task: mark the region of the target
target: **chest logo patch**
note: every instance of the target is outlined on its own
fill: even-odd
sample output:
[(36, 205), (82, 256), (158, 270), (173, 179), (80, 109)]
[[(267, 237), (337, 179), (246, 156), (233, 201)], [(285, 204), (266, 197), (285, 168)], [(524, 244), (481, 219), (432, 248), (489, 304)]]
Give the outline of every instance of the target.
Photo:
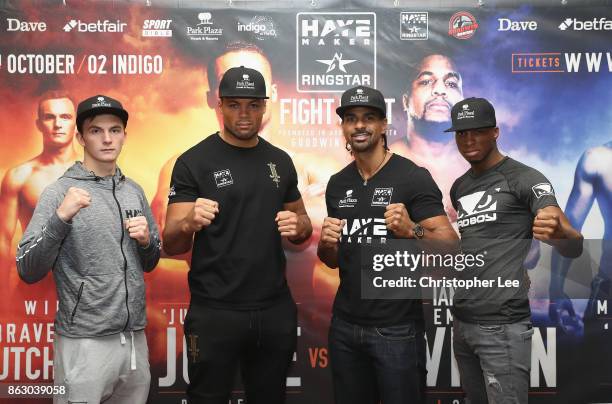
[(545, 195), (554, 196), (554, 190), (551, 184), (549, 183), (540, 183), (533, 186), (532, 189), (535, 195), (538, 199)]
[(280, 181), (280, 177), (277, 172), (276, 168), (276, 164), (275, 164), (271, 162), (267, 164), (270, 170), (270, 177), (274, 183), (275, 183), (277, 188), (279, 188)]
[(391, 203), (391, 199), (393, 191), (392, 187), (387, 188), (375, 188), (372, 199), (371, 206), (387, 206)]
[(229, 169), (224, 169), (214, 172), (213, 174), (217, 188), (220, 188), (234, 184), (233, 183), (233, 179), (231, 173)]
[(458, 219), (457, 221), (459, 229), (479, 223), (496, 221), (497, 217), (496, 213), (497, 207), (497, 195), (493, 195), (490, 189), (487, 191), (479, 191), (459, 198), (458, 203)]
[(353, 197), (353, 191), (354, 190), (351, 189), (347, 190), (344, 198), (339, 200), (338, 208), (342, 208), (351, 207), (349, 208), (355, 207), (358, 201), (357, 199)]

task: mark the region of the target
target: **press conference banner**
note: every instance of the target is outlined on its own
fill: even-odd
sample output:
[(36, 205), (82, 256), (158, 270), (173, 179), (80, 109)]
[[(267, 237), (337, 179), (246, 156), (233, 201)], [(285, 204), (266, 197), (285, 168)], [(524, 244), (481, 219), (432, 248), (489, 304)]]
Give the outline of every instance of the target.
[[(126, 142), (118, 163), (124, 173), (143, 186), (159, 226), (163, 226), (171, 169), (179, 154), (221, 128), (221, 119), (215, 111), (218, 79), (230, 66), (243, 65), (261, 70), (269, 86), (269, 98), (261, 136), (290, 153), (298, 170), (299, 187), (314, 225), (313, 241), (305, 248), (286, 251), (288, 282), (299, 309), (298, 346), (287, 381), (288, 403), (333, 403), (327, 337), (338, 274), (317, 260), (316, 248), (325, 211), (324, 191), (329, 177), (351, 161), (335, 112), (343, 90), (360, 84), (375, 87), (384, 93), (389, 111), (387, 137), (391, 150), (428, 169), (441, 189), (447, 211), (455, 226), (466, 218), (452, 208), (448, 195), (452, 182), (469, 167), (456, 150), (453, 134), (448, 134), (450, 105), (468, 96), (485, 97), (496, 107), (502, 152), (541, 171), (551, 182), (561, 207), (594, 247), (580, 275), (547, 246), (535, 244), (528, 259), (534, 325), (530, 401), (536, 403), (572, 403), (612, 401), (612, 338), (607, 300), (598, 298), (612, 267), (612, 185), (612, 10), (608, 7), (534, 7), (496, 8), (491, 5), (464, 8), (348, 7), (342, 2), (330, 7), (274, 8), (165, 8), (110, 2), (70, 4), (3, 2), (0, 11), (0, 174), (3, 178), (0, 196), (0, 381), (1, 385), (53, 383), (53, 320), (57, 305), (52, 275), (31, 286), (20, 280), (15, 269), (16, 246), (44, 187), (60, 176), (67, 163), (83, 157), (74, 135), (69, 102), (54, 104), (57, 110), (47, 111), (40, 98), (48, 92), (77, 101), (99, 93), (119, 99), (130, 113)], [(188, 380), (186, 346), (182, 326), (189, 302), (187, 279), (189, 257), (163, 258), (156, 269), (146, 276), (148, 325), (146, 330), (152, 374), (150, 403), (185, 403)], [(464, 398), (451, 344), (453, 288), (438, 288), (424, 304), (427, 322), (427, 396), (430, 403), (462, 403)], [(368, 223), (356, 221), (347, 231), (353, 243), (368, 243)], [(493, 196), (485, 195), (469, 209), (484, 221)], [(231, 404), (246, 402), (238, 374)], [(45, 113), (64, 118), (62, 125), (49, 123)], [(562, 288), (552, 301), (546, 297), (551, 286)], [(17, 396), (4, 396), (3, 400), (19, 402)]]

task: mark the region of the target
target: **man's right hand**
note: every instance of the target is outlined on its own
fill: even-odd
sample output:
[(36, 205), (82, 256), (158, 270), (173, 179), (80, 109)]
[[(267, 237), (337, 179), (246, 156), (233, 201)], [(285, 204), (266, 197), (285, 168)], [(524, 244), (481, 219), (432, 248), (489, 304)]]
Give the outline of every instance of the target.
[(329, 217), (325, 217), (322, 226), (320, 242), (323, 246), (331, 247), (335, 246), (339, 242), (341, 235), (342, 229), (345, 224), (345, 220)]
[(197, 198), (193, 207), (185, 218), (184, 221), (185, 229), (187, 233), (193, 233), (201, 230), (209, 226), (219, 212), (219, 204), (215, 201), (203, 198)]
[(56, 211), (59, 218), (65, 222), (69, 222), (81, 209), (89, 206), (91, 202), (91, 195), (86, 191), (76, 187), (70, 187), (67, 191), (65, 196), (62, 202)]

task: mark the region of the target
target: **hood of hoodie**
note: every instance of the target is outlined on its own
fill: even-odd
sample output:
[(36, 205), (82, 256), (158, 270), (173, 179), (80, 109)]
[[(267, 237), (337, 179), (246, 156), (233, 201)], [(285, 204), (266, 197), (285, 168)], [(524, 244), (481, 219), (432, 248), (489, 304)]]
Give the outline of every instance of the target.
[(102, 177), (97, 175), (92, 171), (88, 170), (81, 161), (77, 161), (70, 167), (67, 170), (60, 178), (76, 180), (91, 181), (97, 183), (101, 188), (112, 189), (113, 185), (113, 179), (115, 180), (115, 184), (119, 184), (124, 182), (126, 178), (119, 167), (117, 166), (113, 175), (106, 176)]

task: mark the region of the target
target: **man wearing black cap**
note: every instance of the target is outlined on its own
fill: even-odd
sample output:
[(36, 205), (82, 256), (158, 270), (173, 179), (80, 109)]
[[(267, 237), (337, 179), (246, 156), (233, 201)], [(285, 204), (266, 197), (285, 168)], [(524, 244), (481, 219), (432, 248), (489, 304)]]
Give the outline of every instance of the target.
[(499, 135), (494, 108), (487, 100), (480, 98), (468, 98), (454, 105), (451, 112), (452, 126), (447, 132), (454, 131), (458, 150), (471, 166), (465, 174), (456, 180), (451, 189), (451, 200), (458, 213), (458, 222), (463, 253), (485, 254), (485, 266), (471, 270), (469, 277), (496, 281), (496, 287), (486, 288), (457, 289), (454, 296), (453, 345), (467, 402), (477, 403), (492, 402), (527, 403), (531, 360), (531, 337), (533, 333), (528, 296), (529, 283), (523, 264), (533, 238), (552, 244), (563, 256), (576, 257), (582, 252), (582, 235), (574, 229), (558, 206), (552, 185), (541, 173), (500, 153), (496, 142)]
[(159, 236), (142, 187), (124, 176), (116, 164), (125, 139), (128, 114), (119, 102), (107, 96), (98, 95), (82, 101), (77, 108), (77, 139), (84, 149), (84, 159), (71, 167), (55, 182), (46, 188), (39, 200), (31, 220), (19, 244), (16, 259), (19, 276), (28, 283), (40, 281), (51, 269), (55, 280), (59, 305), (55, 321), (54, 360), (54, 382), (65, 394), (54, 397), (56, 403), (81, 402), (146, 403), (150, 381), (147, 344), (144, 329), (146, 324), (144, 272), (152, 270), (157, 264), (160, 254)]
[(441, 193), (427, 170), (400, 156), (392, 154), (387, 149), (385, 131), (387, 127), (386, 108), (383, 95), (375, 89), (359, 86), (348, 90), (342, 95), (341, 104), (336, 111), (342, 119), (342, 128), (347, 147), (356, 160), (331, 177), (326, 192), (328, 215), (324, 221), (318, 252), (320, 259), (331, 268), (339, 268), (341, 281), (334, 304), (332, 322), (329, 334), (330, 359), (336, 403), (359, 404), (372, 404), (382, 402), (387, 404), (425, 403), (426, 358), (422, 304), (420, 300), (371, 300), (361, 299), (360, 249), (364, 243), (373, 244), (385, 243), (387, 239), (407, 238), (452, 239), (457, 238), (444, 211)]
[(310, 237), (312, 228), (297, 186), (297, 175), (290, 156), (258, 136), (266, 106), (266, 84), (261, 72), (241, 66), (228, 69), (220, 82), (218, 107), (223, 117), (223, 130), (208, 137), (181, 155), (174, 166), (164, 233), (164, 249), (168, 255), (184, 254), (193, 247), (191, 267), (188, 278), (191, 295), (190, 307), (184, 322), (190, 384), (187, 390), (189, 401), (195, 403), (228, 403), (236, 369), (240, 367), (248, 403), (284, 403), (286, 376), (296, 345), (297, 311), (285, 278), (285, 258), (281, 243), (282, 237), (298, 245)]

